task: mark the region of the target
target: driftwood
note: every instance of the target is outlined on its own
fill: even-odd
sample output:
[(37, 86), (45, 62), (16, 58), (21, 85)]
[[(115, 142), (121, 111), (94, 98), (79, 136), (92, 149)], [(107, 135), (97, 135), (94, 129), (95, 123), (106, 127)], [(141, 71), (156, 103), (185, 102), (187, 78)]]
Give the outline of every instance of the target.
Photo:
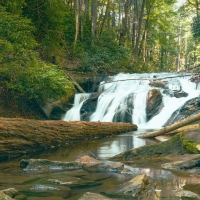
[(43, 120), (45, 121), (17, 118), (0, 118), (0, 161), (7, 160), (19, 157), (25, 155), (34, 155), (42, 152), (47, 149), (58, 148), (61, 146), (67, 146), (75, 142), (86, 140), (90, 140), (104, 137), (109, 136), (120, 133), (137, 129), (137, 125), (126, 123), (97, 122), (71, 121), (71, 122), (48, 120)]
[(66, 72), (66, 74), (70, 80), (71, 80), (75, 87), (76, 86), (80, 92), (85, 93), (85, 92), (82, 88), (74, 79), (70, 74)]
[(172, 136), (178, 133), (183, 132), (184, 132), (195, 129), (200, 128), (200, 125), (198, 124), (191, 124), (193, 125), (188, 125), (177, 129), (166, 133), (165, 135), (170, 136)]
[(165, 134), (169, 132), (179, 128), (185, 126), (194, 122), (200, 120), (200, 113), (197, 114), (192, 116), (188, 118), (182, 120), (171, 125), (165, 127), (159, 130), (151, 132), (148, 132), (144, 134), (139, 138), (150, 138)]

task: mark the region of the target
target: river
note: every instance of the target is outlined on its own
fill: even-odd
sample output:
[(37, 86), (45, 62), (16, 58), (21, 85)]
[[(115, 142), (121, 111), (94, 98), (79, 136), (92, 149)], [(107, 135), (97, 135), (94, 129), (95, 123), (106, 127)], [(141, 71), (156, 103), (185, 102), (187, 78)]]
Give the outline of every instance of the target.
[[(90, 167), (85, 170), (66, 171), (64, 172), (37, 174), (39, 173), (28, 173), (23, 171), (19, 166), (20, 159), (6, 162), (0, 164), (0, 189), (13, 188), (17, 189), (22, 198), (28, 200), (59, 200), (63, 199), (76, 200), (80, 198), (85, 192), (94, 192), (111, 198), (120, 199), (138, 199), (143, 200), (150, 199), (171, 199), (181, 199), (173, 194), (185, 185), (190, 189), (194, 190), (194, 187), (190, 185), (195, 183), (198, 187), (200, 182), (200, 172), (198, 169), (191, 171), (170, 171), (161, 169), (157, 163), (152, 167), (147, 164), (142, 164), (138, 166), (133, 164), (127, 165), (125, 167), (131, 170), (134, 174), (122, 174), (113, 172), (106, 170), (103, 166), (111, 164), (114, 162), (108, 161), (109, 158), (128, 149), (140, 147), (140, 146), (154, 144), (159, 141), (153, 140), (144, 140), (137, 137), (146, 130), (137, 130), (139, 131), (130, 132), (119, 135), (93, 141), (84, 141), (61, 149), (55, 152), (46, 152), (33, 158), (47, 159), (55, 161), (73, 161), (85, 155), (89, 155), (102, 161), (99, 165)], [(139, 198), (132, 197), (131, 195), (126, 195), (115, 193), (121, 184), (133, 178), (139, 174), (145, 174), (149, 177), (150, 181), (157, 185), (157, 192), (150, 192), (146, 193)], [(66, 182), (72, 182), (73, 184), (68, 186), (71, 190), (70, 195), (66, 190), (67, 186), (62, 186), (49, 182), (48, 179), (57, 179)], [(47, 191), (31, 189), (36, 184), (40, 184), (48, 186), (56, 187), (60, 190), (52, 191), (47, 190)], [(200, 192), (197, 187), (196, 192), (200, 194)]]

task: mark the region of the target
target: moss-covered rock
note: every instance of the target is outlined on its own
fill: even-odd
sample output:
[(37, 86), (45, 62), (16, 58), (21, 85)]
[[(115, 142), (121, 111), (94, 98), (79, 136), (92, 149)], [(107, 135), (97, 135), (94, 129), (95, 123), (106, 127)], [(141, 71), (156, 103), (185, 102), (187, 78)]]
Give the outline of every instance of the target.
[(164, 142), (153, 145), (149, 145), (126, 151), (122, 153), (111, 158), (111, 160), (122, 161), (135, 161), (141, 159), (147, 159), (158, 158), (169, 155), (173, 155), (190, 154), (200, 153), (199, 149), (200, 142), (199, 129), (196, 129), (196, 133), (193, 129), (193, 131), (191, 135), (191, 131), (186, 133), (180, 133), (174, 136), (169, 140)]

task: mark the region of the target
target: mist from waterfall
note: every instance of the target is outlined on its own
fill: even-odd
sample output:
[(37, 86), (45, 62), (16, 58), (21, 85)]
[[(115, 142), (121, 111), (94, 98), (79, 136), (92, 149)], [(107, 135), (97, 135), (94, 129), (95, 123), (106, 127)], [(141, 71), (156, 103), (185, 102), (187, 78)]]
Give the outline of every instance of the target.
[[(140, 128), (158, 128), (162, 127), (172, 114), (176, 110), (181, 106), (188, 100), (195, 97), (199, 96), (199, 91), (196, 87), (195, 83), (190, 82), (190, 76), (186, 76), (173, 78), (167, 78), (165, 77), (169, 77), (180, 76), (180, 74), (170, 73), (153, 73), (149, 74), (119, 74), (115, 76), (111, 76), (106, 79), (100, 84), (99, 88), (99, 92), (102, 94), (98, 97), (96, 110), (90, 117), (90, 121), (100, 121), (105, 122), (120, 121), (124, 121), (128, 118), (130, 122), (136, 124)], [(168, 82), (168, 87), (170, 90), (174, 90), (178, 91), (181, 90), (189, 94), (187, 97), (178, 98), (167, 95), (162, 93), (164, 89), (158, 88), (161, 92), (163, 96), (163, 107), (159, 114), (155, 116), (147, 122), (146, 109), (146, 104), (148, 92), (155, 87), (149, 87), (150, 79), (155, 78), (164, 78), (164, 80)], [(80, 109), (86, 99), (90, 98), (90, 94), (76, 94), (75, 99), (74, 107), (67, 112), (64, 118), (65, 121), (74, 120), (80, 120)]]

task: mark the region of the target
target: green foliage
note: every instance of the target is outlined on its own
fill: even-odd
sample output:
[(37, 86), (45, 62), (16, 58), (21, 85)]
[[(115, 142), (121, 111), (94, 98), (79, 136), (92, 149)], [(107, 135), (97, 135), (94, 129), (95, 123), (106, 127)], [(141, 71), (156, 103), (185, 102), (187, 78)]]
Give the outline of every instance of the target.
[(192, 28), (192, 32), (195, 39), (196, 39), (200, 38), (200, 16), (195, 17), (193, 19)]
[(118, 42), (114, 39), (116, 37), (114, 32), (104, 32), (104, 33), (100, 39), (96, 41), (95, 45), (91, 46), (90, 50), (85, 54), (83, 56), (83, 61), (80, 70), (86, 71), (90, 71), (100, 73), (114, 73), (122, 71), (128, 71), (131, 64), (131, 51), (125, 47), (123, 46), (119, 46)]
[(68, 91), (72, 91), (72, 85), (67, 79), (63, 71), (59, 70), (57, 66), (52, 65), (48, 65), (39, 59), (38, 54), (34, 50), (37, 46), (36, 42), (33, 35), (34, 28), (31, 24), (30, 20), (27, 19), (18, 15), (14, 15), (7, 12), (0, 6), (0, 67), (1, 81), (0, 83), (2, 87), (5, 87), (13, 92), (17, 96), (25, 96), (30, 99), (34, 98), (41, 102), (45, 102), (48, 98), (52, 98), (56, 99), (67, 95)]
[(7, 11), (13, 14), (21, 14), (22, 10), (22, 8), (25, 4), (26, 6), (25, 1), (26, 0), (1, 0), (0, 2), (0, 6), (2, 6), (6, 8), (6, 12)]
[(74, 26), (74, 17), (73, 12), (69, 10), (64, 1), (60, 0), (43, 0), (45, 1), (37, 0), (25, 0), (27, 6), (24, 6), (23, 11), (23, 15), (29, 18), (33, 23), (36, 28), (35, 35), (36, 39), (40, 44), (40, 48), (38, 49), (42, 58), (50, 62), (56, 62), (51, 58), (55, 58), (58, 64), (61, 63), (64, 57), (67, 50), (67, 41), (72, 42), (74, 38), (75, 27)]

